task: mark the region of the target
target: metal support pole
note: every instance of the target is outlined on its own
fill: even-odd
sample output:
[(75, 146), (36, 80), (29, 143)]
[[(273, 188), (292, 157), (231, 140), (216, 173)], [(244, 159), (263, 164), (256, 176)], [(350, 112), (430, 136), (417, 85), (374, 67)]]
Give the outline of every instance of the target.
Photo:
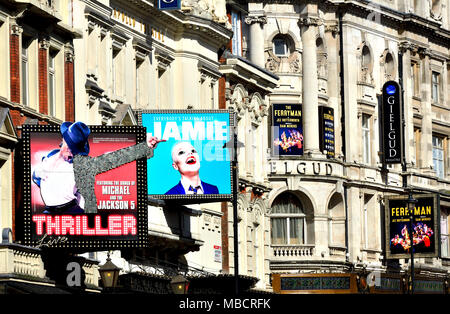
[(409, 193), (408, 202), (408, 206), (410, 214), (409, 230), (410, 236), (410, 257), (411, 261), (410, 270), (411, 282), (410, 293), (414, 295), (414, 249), (413, 244), (414, 246), (413, 238), (414, 238), (413, 234), (414, 230), (413, 223), (414, 213), (413, 215), (414, 209), (414, 203), (412, 194), (412, 190), (410, 190)]
[(238, 217), (237, 219), (238, 213), (237, 203), (238, 189), (238, 174), (237, 167), (238, 163), (237, 156), (237, 135), (234, 131), (233, 140), (233, 161), (232, 165), (233, 175), (233, 221), (234, 243), (234, 260), (235, 292), (237, 296), (239, 293), (239, 263), (238, 242)]

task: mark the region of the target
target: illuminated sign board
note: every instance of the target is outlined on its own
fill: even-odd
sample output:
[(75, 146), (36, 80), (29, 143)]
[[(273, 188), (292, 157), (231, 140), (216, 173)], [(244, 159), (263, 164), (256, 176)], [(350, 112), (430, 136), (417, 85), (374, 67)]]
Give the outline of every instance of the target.
[(437, 257), (439, 240), (438, 233), (438, 214), (439, 208), (437, 195), (429, 194), (412, 195), (418, 201), (415, 205), (413, 213), (413, 237), (410, 236), (410, 213), (408, 209), (407, 196), (390, 196), (385, 198), (386, 238), (386, 257), (390, 259), (409, 258), (411, 254), (411, 237), (413, 241), (414, 257)]
[(303, 155), (303, 138), (302, 115), (302, 104), (272, 104), (272, 154), (275, 156), (294, 156)]
[(231, 128), (234, 124), (234, 114), (226, 110), (143, 110), (138, 112), (138, 118), (139, 124), (145, 127), (149, 135), (165, 140), (158, 145), (158, 154), (149, 159), (147, 164), (148, 180), (147, 184), (149, 197), (168, 200), (176, 198), (179, 202), (190, 203), (210, 202), (222, 200), (230, 200), (232, 196), (232, 183), (231, 152), (223, 146), (231, 139)]
[(401, 115), (402, 115), (400, 98), (401, 92), (399, 84), (394, 81), (388, 81), (383, 85), (382, 94), (382, 98), (383, 104), (382, 108), (383, 112), (383, 132), (384, 154), (384, 162), (387, 164), (397, 164), (402, 162), (402, 133)]
[[(128, 127), (116, 126), (85, 126), (90, 131), (76, 134), (76, 130), (68, 129), (73, 136), (67, 140), (64, 127), (65, 123), (61, 126), (24, 125), (22, 133), (23, 137), (24, 174), (23, 229), (24, 240), (26, 245), (41, 247), (53, 247), (78, 248), (84, 251), (113, 248), (146, 246), (147, 221), (146, 174), (146, 158), (131, 161), (124, 161), (125, 151), (138, 143), (146, 142), (145, 128), (137, 126)], [(77, 149), (87, 166), (80, 167), (81, 161), (75, 157), (65, 155), (65, 147), (62, 138), (73, 153)], [(80, 138), (88, 142), (81, 146), (71, 140)]]
[(335, 137), (334, 118), (335, 120), (334, 113), (334, 109), (329, 107), (319, 106), (319, 119), (320, 123), (319, 127), (320, 139), (320, 148), (322, 152), (326, 150), (327, 157), (331, 158), (335, 158)]

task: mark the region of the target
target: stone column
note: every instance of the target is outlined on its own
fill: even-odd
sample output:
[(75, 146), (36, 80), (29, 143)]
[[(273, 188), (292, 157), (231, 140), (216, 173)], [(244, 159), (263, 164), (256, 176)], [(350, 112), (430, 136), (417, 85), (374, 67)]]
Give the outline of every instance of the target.
[(432, 130), (431, 87), (431, 74), (430, 61), (431, 51), (423, 48), (419, 50), (422, 60), (421, 88), (422, 122), (422, 133), (420, 147), (421, 145), (421, 157), (422, 159), (421, 168), (424, 174), (432, 175), (436, 174), (433, 169), (432, 144)]
[[(413, 87), (414, 81), (412, 80), (411, 65), (411, 51), (415, 47), (410, 43), (405, 41), (399, 44), (399, 50), (403, 56), (403, 84), (404, 98), (403, 96), (404, 106), (403, 104), (405, 123), (406, 123), (404, 132), (405, 150), (405, 158), (407, 167), (412, 167), (411, 162), (415, 154), (414, 139), (413, 109), (413, 105), (412, 101), (414, 86)], [(418, 156), (416, 156), (416, 165), (417, 163)]]
[(260, 67), (264, 68), (265, 64), (264, 55), (264, 36), (263, 25), (267, 23), (267, 19), (261, 12), (251, 14), (245, 18), (245, 23), (250, 25), (249, 56), (251, 62)]
[(302, 110), (302, 116), (304, 136), (304, 154), (312, 156), (321, 156), (319, 141), (318, 99), (318, 82), (317, 63), (316, 40), (316, 36), (318, 32), (318, 26), (322, 23), (318, 17), (305, 17), (300, 19), (299, 25), (300, 25), (303, 50), (302, 59), (303, 67), (302, 90), (302, 101), (303, 105)]

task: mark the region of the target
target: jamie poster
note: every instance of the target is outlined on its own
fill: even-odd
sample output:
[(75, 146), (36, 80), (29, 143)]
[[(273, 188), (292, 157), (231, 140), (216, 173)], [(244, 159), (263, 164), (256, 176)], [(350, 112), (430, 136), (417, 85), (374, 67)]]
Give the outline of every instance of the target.
[[(145, 186), (145, 173), (139, 173), (138, 168), (145, 167), (145, 160), (135, 160), (118, 166), (109, 161), (97, 164), (100, 156), (114, 156), (112, 153), (146, 140), (143, 127), (86, 126), (85, 134), (72, 132), (71, 134), (78, 134), (78, 139), (87, 140), (80, 153), (93, 162), (89, 168), (98, 169), (98, 173), (93, 174), (91, 189), (78, 187), (73, 158), (66, 159), (62, 158), (64, 147), (62, 143), (64, 128), (57, 126), (24, 126), (24, 151), (26, 170), (25, 191), (29, 191), (29, 202), (25, 202), (25, 216), (29, 224), (24, 236), (32, 245), (62, 247), (82, 247), (86, 249), (113, 248), (131, 244), (138, 247), (144, 245), (142, 214), (146, 212), (146, 198), (142, 196)], [(87, 176), (81, 180), (90, 181)], [(119, 156), (116, 164), (121, 164)]]
[(303, 138), (302, 115), (302, 104), (272, 104), (272, 138), (273, 156), (294, 156), (303, 155)]
[(159, 199), (174, 199), (183, 200), (187, 203), (198, 202), (210, 202), (220, 200), (230, 200), (232, 193), (231, 153), (228, 148), (224, 148), (224, 144), (230, 140), (230, 134), (234, 119), (231, 112), (224, 110), (171, 110), (157, 111), (150, 110), (138, 112), (139, 123), (146, 128), (147, 136), (155, 136), (166, 141), (158, 144), (158, 154), (147, 161), (148, 183), (147, 181), (148, 196)]
[[(437, 257), (438, 253), (438, 243), (439, 243), (437, 218), (438, 216), (438, 205), (437, 196), (428, 194), (413, 195), (417, 202), (412, 213), (408, 209), (407, 196), (393, 196), (385, 199), (386, 225), (386, 246), (387, 258), (395, 259), (402, 258), (409, 258), (411, 255), (411, 241), (413, 244), (413, 252), (415, 257)], [(411, 213), (413, 218), (412, 225), (412, 235), (411, 237), (410, 220)]]

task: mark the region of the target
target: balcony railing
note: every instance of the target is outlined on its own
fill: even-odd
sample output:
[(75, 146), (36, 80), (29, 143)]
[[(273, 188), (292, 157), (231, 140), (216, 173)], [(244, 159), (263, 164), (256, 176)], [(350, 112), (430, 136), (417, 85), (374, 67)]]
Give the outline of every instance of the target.
[(271, 245), (272, 253), (273, 258), (278, 259), (288, 259), (309, 258), (314, 255), (314, 245)]
[[(0, 276), (5, 276), (22, 278), (30, 280), (45, 281), (49, 280), (46, 276), (46, 271), (44, 267), (44, 263), (41, 256), (41, 249), (30, 247), (12, 243), (3, 244), (0, 244)], [(97, 262), (84, 259), (82, 267), (85, 275), (85, 279), (84, 283), (88, 286), (93, 288), (98, 287), (98, 283), (99, 275)]]

